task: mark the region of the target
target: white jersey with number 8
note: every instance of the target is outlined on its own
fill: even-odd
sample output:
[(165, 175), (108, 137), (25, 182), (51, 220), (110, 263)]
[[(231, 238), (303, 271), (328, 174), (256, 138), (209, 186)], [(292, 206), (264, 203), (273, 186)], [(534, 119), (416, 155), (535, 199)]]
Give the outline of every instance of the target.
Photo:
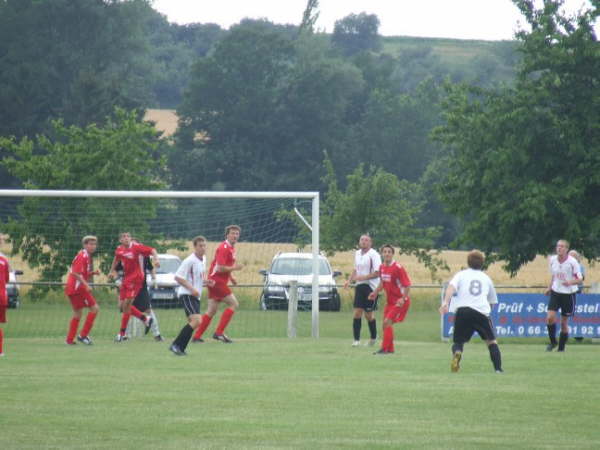
[(483, 271), (470, 268), (459, 272), (452, 278), (449, 284), (453, 286), (455, 290), (455, 296), (451, 298), (449, 311), (455, 313), (458, 308), (463, 307), (468, 307), (476, 310), (484, 315), (489, 316), (491, 309), (490, 304), (497, 304), (497, 295), (492, 280)]

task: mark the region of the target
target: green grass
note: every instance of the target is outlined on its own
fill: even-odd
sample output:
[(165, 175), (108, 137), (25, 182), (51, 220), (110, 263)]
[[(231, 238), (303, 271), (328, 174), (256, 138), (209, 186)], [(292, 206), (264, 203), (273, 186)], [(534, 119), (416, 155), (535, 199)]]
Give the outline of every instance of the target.
[[(190, 345), (188, 357), (178, 358), (168, 353), (167, 344), (144, 338), (117, 345), (111, 340), (118, 317), (114, 309), (105, 306), (94, 333), (95, 345), (68, 347), (62, 344), (69, 314), (65, 306), (37, 305), (37, 316), (27, 306), (20, 311), (10, 310), (6, 329), (5, 358), (0, 359), (0, 448), (120, 448), (363, 448), (598, 448), (600, 441), (597, 418), (600, 411), (598, 347), (594, 345), (571, 345), (564, 354), (544, 352), (542, 343), (516, 345), (500, 342), (506, 373), (494, 375), (485, 346), (476, 340), (466, 346), (461, 370), (457, 375), (449, 372), (449, 344), (439, 342), (439, 318), (434, 311), (411, 311), (405, 323), (396, 325), (396, 355), (372, 356), (373, 347), (350, 348), (351, 319), (348, 312), (321, 314), (321, 339), (284, 339), (286, 312), (240, 311), (233, 319), (230, 334), (237, 339), (233, 346), (214, 342)], [(182, 311), (159, 310), (164, 334), (171, 338), (183, 324)], [(310, 313), (300, 313), (300, 326), (303, 335), (310, 334)], [(270, 338), (248, 337), (263, 333)]]

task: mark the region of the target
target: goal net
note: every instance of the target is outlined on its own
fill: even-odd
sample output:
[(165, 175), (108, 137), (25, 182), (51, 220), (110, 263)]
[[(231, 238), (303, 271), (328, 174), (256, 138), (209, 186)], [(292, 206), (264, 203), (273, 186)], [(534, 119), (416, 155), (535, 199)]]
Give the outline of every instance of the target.
[[(94, 293), (101, 310), (92, 333), (96, 338), (114, 336), (119, 329), (118, 290), (114, 282), (107, 277), (121, 231), (127, 231), (140, 242), (155, 247), (160, 255), (161, 265), (153, 279), (148, 277), (148, 285), (160, 332), (166, 339), (174, 337), (185, 322), (184, 312), (177, 302), (173, 275), (178, 265), (192, 250), (191, 239), (200, 234), (208, 239), (206, 258), (209, 266), (216, 248), (223, 240), (225, 227), (234, 224), (241, 226), (241, 236), (236, 248), (236, 259), (245, 267), (235, 274), (238, 284), (231, 289), (241, 305), (228, 328), (228, 334), (236, 338), (286, 337), (288, 321), (287, 304), (282, 308), (263, 308), (264, 270), (268, 270), (274, 257), (281, 252), (312, 252), (312, 289), (306, 289), (313, 305), (318, 305), (319, 281), (315, 267), (318, 263), (318, 192), (168, 192), (0, 190), (0, 235), (4, 238), (0, 250), (10, 261), (17, 284), (11, 283), (9, 294), (12, 308), (8, 314), (7, 333), (13, 337), (60, 337), (65, 335), (71, 313), (71, 306), (63, 291), (69, 264), (82, 247), (81, 240), (84, 235), (98, 236), (98, 248), (94, 256), (94, 268), (100, 270), (101, 275), (93, 277)], [(319, 337), (319, 307), (298, 313), (297, 335)], [(206, 334), (211, 335), (223, 308), (221, 307)], [(305, 225), (296, 219), (294, 211), (303, 210)], [(201, 313), (205, 311), (207, 293), (205, 289), (201, 301)]]

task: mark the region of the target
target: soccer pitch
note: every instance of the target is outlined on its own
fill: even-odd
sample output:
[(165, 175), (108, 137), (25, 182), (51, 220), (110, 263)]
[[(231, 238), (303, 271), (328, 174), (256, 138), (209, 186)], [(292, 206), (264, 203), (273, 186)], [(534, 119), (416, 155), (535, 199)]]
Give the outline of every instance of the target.
[[(597, 423), (600, 412), (598, 345), (571, 344), (564, 354), (545, 352), (542, 341), (500, 342), (505, 374), (494, 374), (486, 348), (476, 339), (466, 346), (460, 373), (449, 373), (450, 345), (439, 342), (439, 316), (431, 311), (414, 311), (403, 324), (396, 325), (396, 355), (374, 356), (372, 347), (351, 348), (351, 317), (348, 312), (323, 314), (321, 320), (322, 339), (238, 338), (232, 346), (212, 341), (188, 346), (188, 357), (175, 357), (167, 349), (174, 330), (184, 324), (179, 310), (176, 321), (169, 325), (166, 342), (158, 343), (147, 337), (116, 345), (107, 335), (100, 335), (92, 347), (63, 345), (64, 337), (12, 337), (7, 326), (6, 357), (0, 360), (0, 449), (49, 448), (236, 448), (476, 448), (600, 448), (600, 434)], [(243, 335), (243, 315), (252, 313), (241, 310), (233, 337)], [(63, 311), (54, 323), (65, 329), (69, 313)], [(19, 335), (17, 324), (11, 331)], [(266, 313), (255, 311), (257, 318)]]

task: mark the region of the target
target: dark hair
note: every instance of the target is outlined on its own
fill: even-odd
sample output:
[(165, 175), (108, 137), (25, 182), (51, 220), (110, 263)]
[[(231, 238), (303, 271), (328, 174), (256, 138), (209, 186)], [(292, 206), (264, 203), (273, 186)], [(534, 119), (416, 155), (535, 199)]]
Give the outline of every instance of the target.
[(203, 236), (199, 235), (199, 236), (194, 237), (192, 241), (194, 247), (196, 246), (198, 242), (206, 242), (206, 238)]
[(395, 252), (395, 251), (394, 247), (390, 244), (384, 244), (384, 245), (380, 247), (380, 253), (382, 253), (384, 248), (388, 248), (391, 249), (393, 255)]
[(231, 230), (236, 230), (239, 232), (241, 232), (241, 227), (238, 225), (230, 225), (225, 228), (225, 237), (227, 237), (227, 236)]
[(469, 267), (475, 270), (480, 270), (482, 269), (484, 264), (485, 258), (484, 254), (481, 251), (477, 250), (473, 250), (471, 251), (470, 251), (467, 257), (467, 262)]

